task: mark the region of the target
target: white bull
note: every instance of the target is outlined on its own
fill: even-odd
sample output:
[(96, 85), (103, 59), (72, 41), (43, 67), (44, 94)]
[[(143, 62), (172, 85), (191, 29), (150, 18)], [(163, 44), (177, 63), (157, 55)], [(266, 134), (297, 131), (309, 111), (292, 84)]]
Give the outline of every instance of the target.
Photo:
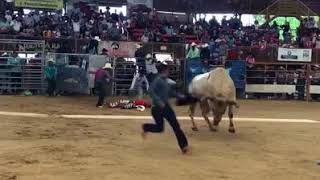
[[(202, 111), (202, 115), (208, 124), (211, 131), (216, 131), (219, 124), (222, 118), (223, 114), (225, 114), (226, 109), (228, 108), (228, 114), (230, 122), (229, 125), (229, 133), (235, 133), (235, 130), (233, 122), (233, 106), (238, 107), (236, 100), (236, 89), (233, 81), (224, 68), (217, 68), (211, 71), (211, 72), (199, 75), (194, 78), (189, 86), (189, 93), (190, 95), (200, 100), (200, 107)], [(190, 105), (190, 117), (193, 125), (192, 130), (197, 131), (198, 129), (194, 120), (194, 116), (197, 102)], [(214, 120), (213, 124), (211, 124), (208, 115), (212, 109)]]

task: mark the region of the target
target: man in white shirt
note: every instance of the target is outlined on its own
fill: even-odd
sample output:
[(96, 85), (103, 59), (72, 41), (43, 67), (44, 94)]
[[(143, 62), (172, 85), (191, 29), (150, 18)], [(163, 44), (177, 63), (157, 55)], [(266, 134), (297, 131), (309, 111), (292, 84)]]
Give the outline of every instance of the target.
[(30, 14), (29, 14), (25, 16), (23, 20), (24, 20), (24, 25), (28, 27), (33, 27), (34, 25), (34, 20), (31, 16)]
[(80, 33), (80, 23), (79, 19), (76, 19), (72, 21), (73, 27), (73, 29), (75, 37), (79, 37)]
[(146, 57), (146, 68), (147, 78), (150, 84), (151, 84), (154, 78), (155, 78), (158, 73), (158, 71), (156, 67), (156, 61), (154, 58), (153, 59), (151, 54), (147, 54)]
[(14, 19), (11, 23), (10, 25), (13, 29), (15, 33), (19, 33), (20, 32), (22, 27), (22, 22), (21, 24), (20, 20), (16, 19)]
[(7, 23), (11, 23), (12, 20), (12, 16), (10, 11), (6, 11), (5, 20), (6, 18)]
[(139, 100), (143, 99), (143, 85), (145, 84), (147, 92), (149, 88), (149, 84), (147, 79), (145, 75), (145, 71), (142, 69), (139, 70), (139, 71), (134, 77), (132, 81), (132, 83), (130, 89), (131, 91), (134, 90), (137, 92), (138, 96), (137, 96)]
[(34, 23), (36, 23), (36, 24), (40, 22), (40, 18), (39, 11), (36, 10), (33, 15), (32, 18), (34, 19)]

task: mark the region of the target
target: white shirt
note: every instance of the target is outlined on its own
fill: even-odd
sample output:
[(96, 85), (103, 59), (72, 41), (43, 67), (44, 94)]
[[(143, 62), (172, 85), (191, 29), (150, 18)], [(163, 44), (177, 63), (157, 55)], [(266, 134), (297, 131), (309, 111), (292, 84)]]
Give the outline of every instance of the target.
[(33, 17), (35, 23), (38, 23), (40, 20), (40, 15), (34, 14)]
[(320, 40), (317, 40), (316, 43), (316, 47), (314, 48), (320, 49)]
[(76, 31), (76, 33), (80, 32), (80, 22), (73, 22), (73, 29), (75, 33)]
[(24, 19), (24, 24), (28, 26), (33, 26), (34, 24), (34, 19), (32, 17), (26, 16)]
[(152, 62), (152, 60), (146, 60), (146, 70), (147, 74), (153, 73), (151, 74), (157, 74), (158, 73), (155, 63)]
[(21, 22), (15, 20), (13, 21), (12, 21), (11, 25), (16, 32), (20, 32), (22, 26)]
[(146, 89), (148, 90), (149, 88), (149, 84), (147, 79), (145, 75), (142, 76), (142, 78), (138, 72), (134, 77), (131, 85), (130, 90), (134, 90), (132, 89), (138, 90), (143, 88), (143, 83), (147, 84), (146, 85)]
[(5, 14), (5, 18), (9, 24), (12, 20), (12, 16), (7, 14), (6, 16)]
[(143, 35), (141, 38), (141, 41), (144, 43), (148, 43), (149, 42), (149, 38), (147, 36)]

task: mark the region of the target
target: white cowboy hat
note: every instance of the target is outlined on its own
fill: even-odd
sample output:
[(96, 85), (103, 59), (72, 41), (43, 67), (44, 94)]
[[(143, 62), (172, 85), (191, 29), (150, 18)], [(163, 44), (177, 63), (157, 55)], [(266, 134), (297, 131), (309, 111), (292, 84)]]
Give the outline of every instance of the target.
[(202, 46), (205, 48), (209, 46), (208, 43), (206, 43)]
[(193, 43), (192, 41), (191, 46), (196, 46), (197, 45), (194, 41)]
[(106, 63), (103, 68), (104, 69), (112, 69), (111, 63)]
[(151, 54), (147, 54), (146, 57), (146, 59), (148, 59), (152, 58), (152, 55)]
[(100, 41), (102, 40), (98, 37), (100, 36), (95, 36), (94, 39), (98, 41)]
[(141, 44), (137, 43), (136, 46), (137, 49), (141, 48), (143, 46)]
[(54, 60), (51, 56), (51, 58), (49, 58), (47, 62), (54, 62)]

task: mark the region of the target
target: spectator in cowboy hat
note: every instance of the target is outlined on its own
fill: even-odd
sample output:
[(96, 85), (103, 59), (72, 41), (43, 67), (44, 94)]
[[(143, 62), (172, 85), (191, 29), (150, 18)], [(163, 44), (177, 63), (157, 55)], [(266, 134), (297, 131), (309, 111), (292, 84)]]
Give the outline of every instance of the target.
[(45, 79), (46, 79), (48, 83), (47, 92), (48, 96), (54, 96), (55, 94), (56, 87), (57, 75), (57, 68), (55, 64), (55, 62), (53, 58), (49, 58), (47, 65), (44, 70), (45, 75)]
[[(98, 101), (95, 107), (102, 108), (104, 103), (105, 97), (109, 94), (110, 94), (110, 90), (112, 89), (112, 81), (113, 79), (111, 75), (110, 70), (112, 70), (112, 66), (111, 63), (107, 63), (95, 73), (95, 88), (98, 92), (98, 97), (99, 95)], [(109, 92), (108, 91), (109, 89)]]
[(175, 113), (171, 106), (169, 102), (169, 94), (176, 94), (171, 88), (167, 80), (169, 73), (169, 69), (167, 63), (160, 63), (158, 66), (159, 76), (157, 76), (150, 86), (150, 95), (152, 99), (152, 108), (151, 113), (155, 121), (155, 124), (143, 124), (142, 127), (143, 132), (141, 137), (146, 138), (147, 133), (162, 133), (164, 130), (164, 118), (168, 121), (172, 128), (175, 134), (180, 148), (183, 154), (187, 154), (190, 150), (187, 139), (184, 133), (180, 127), (179, 122), (177, 121)]
[(186, 57), (188, 59), (200, 58), (200, 52), (198, 48), (196, 46), (198, 45), (194, 42), (192, 42), (191, 47)]

